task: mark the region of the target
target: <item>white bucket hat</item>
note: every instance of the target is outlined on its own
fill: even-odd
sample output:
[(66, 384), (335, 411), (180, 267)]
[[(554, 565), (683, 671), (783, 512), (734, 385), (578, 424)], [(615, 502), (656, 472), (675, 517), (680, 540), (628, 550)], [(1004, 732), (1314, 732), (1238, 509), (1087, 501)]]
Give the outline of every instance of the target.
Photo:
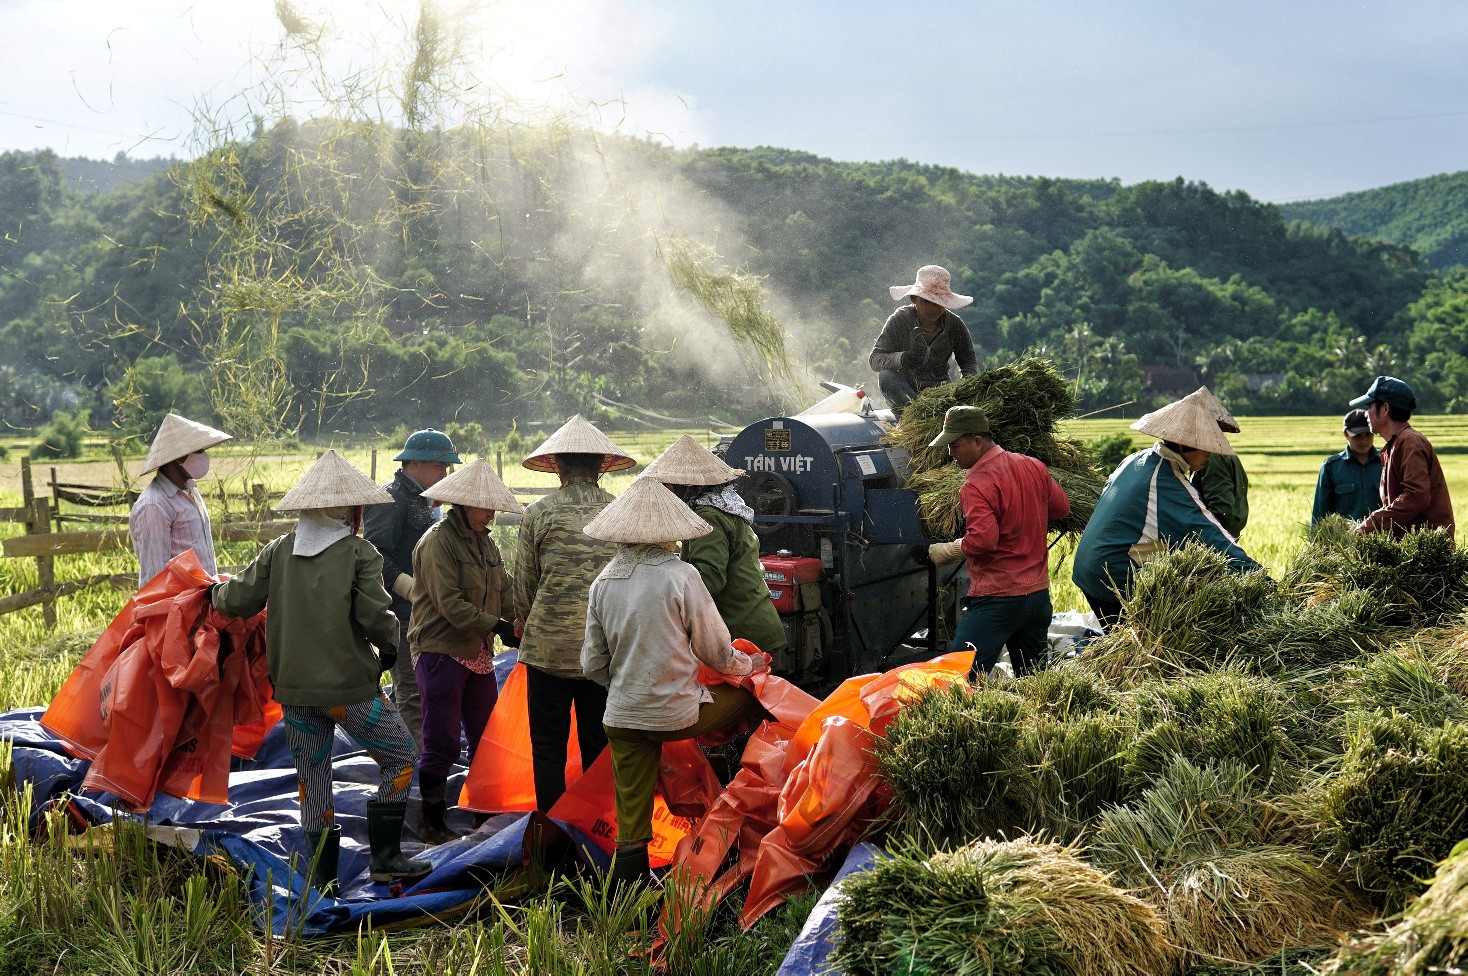
[(1200, 402), (1189, 396), (1147, 414), (1131, 425), (1132, 429), (1166, 441), (1215, 454), (1235, 455), (1234, 450), (1220, 428), (1215, 414)]
[(893, 300), (901, 300), (906, 297), (915, 296), (924, 298), (952, 311), (972, 304), (972, 297), (955, 294), (951, 289), (951, 277), (949, 272), (941, 266), (927, 265), (918, 270), (915, 283), (910, 286), (890, 286), (889, 291)]
[(529, 456), (522, 461), (522, 466), (533, 471), (556, 472), (555, 454), (603, 454), (602, 472), (619, 471), (636, 466), (636, 460), (620, 449), (604, 434), (587, 421), (580, 414), (576, 414), (544, 442)]
[(700, 445), (690, 436), (685, 434), (675, 441), (644, 470), (642, 476), (654, 479), (665, 484), (700, 486), (712, 486), (726, 484), (745, 474), (743, 470), (730, 467), (710, 451)]
[(424, 490), (421, 496), (443, 502), (502, 512), (523, 513), (524, 509), (489, 464), (481, 458), (447, 476), (430, 488)]
[(1240, 428), (1238, 423), (1218, 399), (1204, 386), (1186, 396), (1184, 400), (1196, 400), (1213, 413), (1220, 428), (1229, 433), (1240, 433)]
[(645, 475), (636, 478), (625, 492), (606, 506), (583, 530), (591, 538), (623, 544), (676, 542), (703, 536), (712, 531), (712, 526), (698, 516), (660, 482)]
[(344, 507), (352, 507), (393, 503), (393, 497), (384, 489), (378, 487), (364, 474), (334, 450), (328, 450), (313, 465), (300, 480), (275, 506), (276, 511), (283, 512)]
[(189, 420), (177, 414), (169, 413), (165, 417), (151, 445), (141, 474), (146, 474), (159, 468), (168, 463), (233, 439), (231, 435), (203, 424)]

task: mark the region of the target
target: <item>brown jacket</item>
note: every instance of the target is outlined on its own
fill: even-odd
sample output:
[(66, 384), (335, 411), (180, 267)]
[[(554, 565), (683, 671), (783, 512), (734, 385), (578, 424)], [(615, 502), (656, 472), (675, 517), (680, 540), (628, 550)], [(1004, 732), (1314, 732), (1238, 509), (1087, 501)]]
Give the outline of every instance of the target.
[(425, 533), (413, 551), (414, 598), (408, 636), (411, 653), (440, 653), (467, 660), (477, 656), (487, 640), (492, 642), (494, 628), (506, 615), (512, 615), (512, 581), (504, 567), (500, 552), (488, 532), (471, 533), (456, 507)]
[(1433, 447), (1425, 436), (1411, 427), (1406, 427), (1393, 437), (1381, 451), (1382, 469), (1380, 485), (1381, 506), (1364, 519), (1361, 528), (1363, 532), (1387, 530), (1397, 539), (1415, 527), (1446, 528), (1451, 535), (1455, 528), (1454, 515), (1443, 472)]

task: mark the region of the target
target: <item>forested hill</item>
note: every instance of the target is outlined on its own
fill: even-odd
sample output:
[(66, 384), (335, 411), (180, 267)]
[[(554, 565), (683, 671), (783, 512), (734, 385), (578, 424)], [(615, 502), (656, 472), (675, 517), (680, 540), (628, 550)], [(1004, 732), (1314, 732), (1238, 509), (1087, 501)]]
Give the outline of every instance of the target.
[[(471, 421), (499, 429), (630, 404), (670, 417), (718, 416), (739, 423), (819, 397), (817, 378), (876, 386), (865, 361), (873, 338), (894, 307), (886, 286), (909, 282), (920, 263), (943, 263), (975, 303), (961, 313), (988, 362), (1041, 353), (1061, 364), (1088, 410), (1133, 400), (1133, 414), (1192, 381), (1208, 382), (1236, 412), (1337, 412), (1380, 371), (1409, 377), (1427, 409), (1468, 409), (1468, 279), (1432, 272), (1410, 248), (1289, 222), (1278, 207), (1183, 180), (1135, 184), (979, 175), (907, 162), (843, 163), (775, 148), (676, 151), (641, 141), (560, 133), (420, 133), (286, 123), (106, 195), (77, 192), (54, 154), (0, 153), (0, 419), (24, 428), (60, 408), (89, 410), (93, 424), (144, 432), (169, 407), (249, 435), (299, 429), (309, 435)], [(750, 275), (761, 277), (767, 303), (786, 330), (801, 389), (755, 381), (770, 370), (767, 323), (748, 304)]]
[(1429, 267), (1441, 269), (1457, 265), (1468, 265), (1468, 170), (1400, 183), (1326, 199), (1280, 205), (1280, 211), (1286, 219), (1303, 221), (1320, 227), (1337, 227), (1352, 235), (1376, 238), (1410, 246), (1418, 252)]

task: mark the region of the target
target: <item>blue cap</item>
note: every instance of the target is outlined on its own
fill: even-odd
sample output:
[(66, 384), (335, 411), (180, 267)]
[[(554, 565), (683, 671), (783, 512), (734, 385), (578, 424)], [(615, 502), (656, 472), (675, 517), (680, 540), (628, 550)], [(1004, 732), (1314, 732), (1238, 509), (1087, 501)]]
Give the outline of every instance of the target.
[(430, 428), (415, 432), (406, 439), (403, 449), (392, 459), (396, 461), (422, 461), (449, 464), (462, 464), (462, 460), (456, 452), (449, 435), (434, 429)]
[(1383, 375), (1376, 378), (1363, 396), (1353, 399), (1349, 405), (1354, 408), (1363, 408), (1373, 402), (1380, 401), (1405, 410), (1411, 411), (1416, 409), (1417, 404), (1415, 393), (1410, 385), (1397, 378)]

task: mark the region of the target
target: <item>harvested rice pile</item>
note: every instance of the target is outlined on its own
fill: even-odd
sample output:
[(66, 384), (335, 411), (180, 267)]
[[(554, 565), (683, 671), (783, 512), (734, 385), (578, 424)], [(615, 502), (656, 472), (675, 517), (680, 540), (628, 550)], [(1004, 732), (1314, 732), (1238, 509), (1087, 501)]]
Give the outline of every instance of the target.
[[(875, 750), (894, 803), (885, 829), (912, 865), (927, 865), (924, 851), (1053, 840), (1155, 910), (1175, 951), (1165, 972), (1183, 976), (1305, 976), (1330, 962), (1332, 974), (1450, 973), (1468, 957), (1467, 855), (1444, 864), (1436, 888), (1424, 897), (1425, 880), (1468, 833), (1468, 555), (1440, 533), (1357, 539), (1328, 524), (1275, 580), (1261, 572), (1235, 575), (1215, 552), (1187, 545), (1142, 568), (1124, 623), (1073, 660), (1021, 679), (943, 688), (907, 706)], [(903, 902), (889, 890), (884, 916), (895, 932), (906, 917), (907, 951), (868, 957), (869, 972), (958, 972), (956, 958), (923, 956), (915, 941), (942, 925), (948, 939), (966, 929), (979, 945), (993, 920), (932, 901)], [(1406, 907), (1405, 920), (1374, 939), (1357, 934)], [(932, 907), (921, 925), (905, 914), (915, 903)]]
[(1071, 500), (1071, 516), (1051, 529), (1069, 532), (1082, 531), (1094, 508), (1105, 480), (1085, 444), (1058, 438), (1058, 423), (1074, 410), (1075, 402), (1066, 383), (1049, 360), (1029, 358), (923, 391), (904, 411), (900, 423), (887, 435), (887, 441), (910, 452), (911, 470), (907, 485), (919, 495), (919, 511), (930, 534), (936, 538), (955, 538), (961, 527), (958, 496), (966, 473), (951, 463), (946, 451), (928, 446), (941, 430), (944, 413), (954, 405), (976, 405), (986, 410), (996, 442), (1006, 449), (1041, 459)]
[(837, 913), (842, 934), (831, 961), (852, 976), (886, 976), (893, 973), (951, 974), (958, 976), (985, 974), (1073, 974), (1077, 976), (1154, 976), (1172, 971), (1171, 948), (1163, 936), (1163, 924), (1150, 904), (1111, 885), (1105, 874), (1080, 859), (1074, 850), (1057, 844), (1022, 840), (1007, 842), (983, 841), (926, 857), (911, 848), (879, 861), (874, 870), (849, 878)]

